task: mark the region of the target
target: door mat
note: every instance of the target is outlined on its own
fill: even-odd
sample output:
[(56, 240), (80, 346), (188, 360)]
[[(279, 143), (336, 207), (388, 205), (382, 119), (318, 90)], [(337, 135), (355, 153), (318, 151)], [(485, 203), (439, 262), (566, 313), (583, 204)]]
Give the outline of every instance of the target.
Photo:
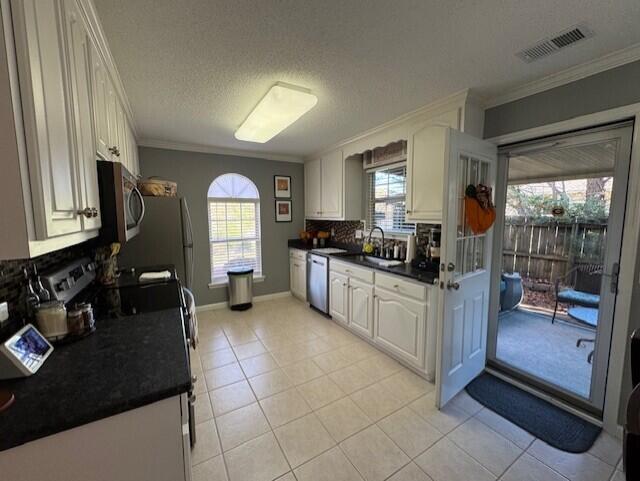
[(466, 389), (469, 395), (481, 404), (514, 423), (534, 436), (554, 447), (564, 451), (575, 453), (581, 453), (589, 450), (601, 432), (601, 428), (542, 399), (537, 397), (490, 374), (484, 373), (469, 383)]

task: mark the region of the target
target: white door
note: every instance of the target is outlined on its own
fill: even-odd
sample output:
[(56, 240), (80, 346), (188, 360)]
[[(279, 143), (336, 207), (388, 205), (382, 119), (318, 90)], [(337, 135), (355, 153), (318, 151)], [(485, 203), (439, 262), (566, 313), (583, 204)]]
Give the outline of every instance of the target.
[(342, 201), (343, 199), (343, 175), (344, 167), (342, 153), (341, 149), (323, 156), (321, 172), (322, 180), (321, 184), (322, 188), (321, 193), (321, 217), (334, 219), (343, 217)]
[(494, 187), (497, 156), (497, 146), (451, 129), (446, 129), (447, 155), (445, 165), (445, 184), (447, 188), (444, 197), (442, 244), (443, 266), (441, 285), (443, 297), (443, 309), (438, 319), (436, 374), (436, 398), (439, 409), (443, 406), (484, 370), (486, 358), (487, 332), (489, 305), (492, 227), (484, 234), (474, 235), (465, 222), (464, 195), (468, 184), (482, 184)]
[(341, 323), (346, 324), (348, 323), (348, 278), (342, 274), (331, 271), (329, 278), (329, 312), (333, 319)]
[(351, 327), (369, 338), (373, 338), (373, 286), (369, 284), (350, 278), (349, 281), (349, 320)]
[(305, 189), (305, 217), (314, 218), (320, 217), (321, 213), (321, 159), (314, 159), (305, 163), (304, 167)]
[(376, 288), (375, 303), (375, 342), (391, 351), (417, 367), (424, 368), (424, 359), (425, 351), (424, 346), (426, 322), (426, 305), (396, 294)]

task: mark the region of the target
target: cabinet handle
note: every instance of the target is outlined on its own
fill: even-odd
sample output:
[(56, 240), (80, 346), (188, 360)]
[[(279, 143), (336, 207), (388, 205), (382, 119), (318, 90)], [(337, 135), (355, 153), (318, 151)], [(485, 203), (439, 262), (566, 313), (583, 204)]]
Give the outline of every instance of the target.
[(396, 289), (398, 289), (401, 287), (397, 284), (395, 284), (392, 286)]
[(90, 218), (93, 216), (93, 212), (92, 208), (88, 207), (86, 208), (78, 211), (76, 212), (80, 215), (84, 215), (86, 218)]
[(346, 287), (348, 285), (345, 283), (343, 283), (343, 287)]
[(92, 209), (91, 207), (91, 213), (93, 218), (98, 217), (99, 213), (97, 208), (93, 207)]
[(406, 213), (409, 214), (413, 211), (410, 210), (406, 210)]

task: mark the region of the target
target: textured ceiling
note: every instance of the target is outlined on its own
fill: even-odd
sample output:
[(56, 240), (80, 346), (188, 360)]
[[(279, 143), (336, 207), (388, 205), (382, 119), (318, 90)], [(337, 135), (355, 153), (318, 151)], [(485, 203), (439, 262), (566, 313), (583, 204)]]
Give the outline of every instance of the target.
[[(477, 1), (441, 0), (361, 0), (94, 0), (131, 104), (141, 138), (304, 156), (467, 87), (489, 97), (510, 88), (640, 42), (640, 2), (636, 0), (489, 0)], [(316, 107), (293, 125), (264, 145), (237, 141), (232, 134), (257, 102), (277, 80), (309, 88), (320, 98)], [(513, 55), (521, 49), (583, 21), (595, 30), (597, 36), (535, 63), (526, 64)]]

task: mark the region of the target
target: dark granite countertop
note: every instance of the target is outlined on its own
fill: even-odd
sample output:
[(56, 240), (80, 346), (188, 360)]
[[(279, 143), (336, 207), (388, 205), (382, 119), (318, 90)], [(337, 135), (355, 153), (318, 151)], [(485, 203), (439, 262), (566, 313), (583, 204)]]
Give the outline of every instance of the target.
[(432, 285), (436, 283), (439, 277), (437, 272), (433, 272), (417, 269), (410, 264), (404, 263), (400, 265), (387, 267), (375, 264), (359, 259), (360, 255), (338, 254), (333, 254), (329, 256), (333, 259), (358, 265), (375, 270), (397, 275), (428, 284)]
[[(409, 264), (404, 264), (396, 266), (386, 267), (362, 260), (359, 260), (357, 254), (362, 254), (357, 246), (332, 242), (324, 247), (332, 247), (344, 249), (349, 252), (345, 254), (327, 254), (326, 257), (335, 258), (341, 261), (356, 264), (371, 269), (401, 276), (431, 285), (436, 283), (439, 277), (438, 273), (418, 269)], [(288, 247), (297, 249), (310, 251), (314, 248), (311, 243), (297, 239), (288, 240)]]
[(190, 377), (180, 309), (175, 308), (120, 318), (97, 320), (95, 333), (80, 341), (57, 347), (37, 373), (31, 377), (0, 382), (0, 388), (13, 391), (16, 401), (9, 409), (0, 414), (0, 451), (5, 450), (50, 435), (187, 392), (190, 386)]

